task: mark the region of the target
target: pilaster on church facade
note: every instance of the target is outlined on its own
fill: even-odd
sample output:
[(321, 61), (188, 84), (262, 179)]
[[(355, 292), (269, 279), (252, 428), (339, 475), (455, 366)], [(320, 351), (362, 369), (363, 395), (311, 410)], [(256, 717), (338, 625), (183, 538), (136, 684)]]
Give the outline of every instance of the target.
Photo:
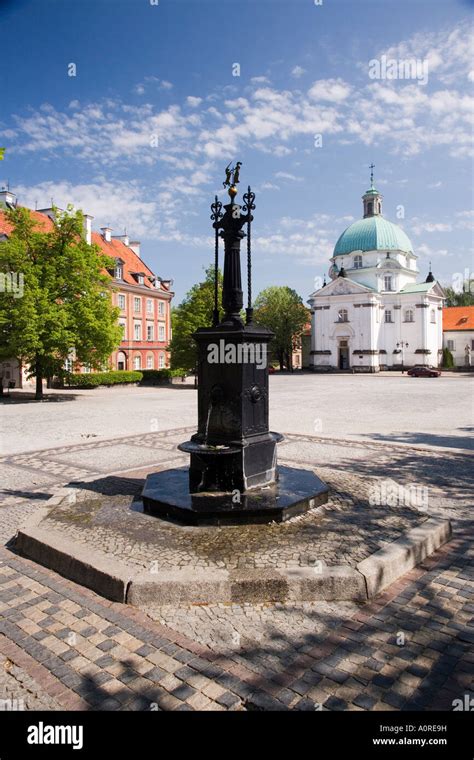
[(374, 186), (372, 177), (371, 187), (363, 196), (363, 218), (350, 225), (339, 238), (335, 246), (329, 270), (330, 281), (308, 298), (312, 314), (312, 340), (310, 366), (315, 371), (334, 371), (377, 372), (383, 369), (400, 368), (417, 364), (439, 366), (442, 353), (442, 312), (444, 293), (430, 271), (424, 283), (417, 283), (417, 257), (405, 231), (382, 217), (382, 196)]

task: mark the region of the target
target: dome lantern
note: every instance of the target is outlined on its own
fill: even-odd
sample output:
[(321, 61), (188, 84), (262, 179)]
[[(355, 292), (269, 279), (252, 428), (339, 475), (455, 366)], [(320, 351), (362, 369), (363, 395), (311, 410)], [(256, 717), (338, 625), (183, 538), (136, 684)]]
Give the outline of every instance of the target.
[(371, 169), (371, 185), (370, 187), (363, 196), (363, 202), (364, 218), (381, 215), (382, 213), (382, 196), (374, 185), (374, 181), (373, 170), (375, 165), (372, 163), (369, 168)]

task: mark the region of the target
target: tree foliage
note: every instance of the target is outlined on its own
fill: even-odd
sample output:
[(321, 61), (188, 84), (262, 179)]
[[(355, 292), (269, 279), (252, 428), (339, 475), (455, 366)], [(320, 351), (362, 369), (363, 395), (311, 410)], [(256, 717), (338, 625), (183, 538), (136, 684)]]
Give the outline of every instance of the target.
[(305, 326), (309, 320), (309, 311), (304, 305), (300, 296), (293, 290), (286, 286), (272, 286), (262, 291), (258, 296), (254, 305), (254, 320), (272, 330), (275, 335), (270, 345), (270, 349), (279, 362), (281, 370), (286, 365), (288, 369), (292, 369), (292, 355), (293, 347), (300, 338)]
[[(169, 348), (171, 355), (171, 368), (184, 368), (189, 371), (195, 371), (197, 364), (197, 345), (192, 337), (193, 333), (200, 327), (208, 327), (212, 325), (212, 320), (214, 304), (214, 267), (210, 266), (206, 269), (204, 281), (196, 284), (189, 290), (181, 304), (172, 310), (171, 316), (173, 333)], [(222, 276), (219, 270), (218, 277), (218, 303), (221, 304), (222, 296)]]
[(8, 240), (0, 245), (0, 273), (19, 273), (23, 279), (23, 291), (20, 295), (10, 292), (2, 292), (0, 299), (0, 356), (17, 358), (29, 366), (31, 375), (36, 377), (37, 398), (42, 398), (42, 381), (44, 377), (62, 373), (62, 367), (73, 348), (77, 362), (89, 364), (93, 369), (101, 369), (113, 350), (120, 344), (121, 330), (117, 323), (119, 310), (113, 307), (110, 296), (110, 279), (104, 272), (111, 260), (102, 254), (97, 246), (89, 245), (83, 235), (83, 214), (69, 207), (64, 213), (56, 209), (52, 231), (41, 231), (26, 208), (19, 208), (5, 211), (6, 215), (13, 228)]
[(449, 307), (456, 306), (474, 306), (474, 280), (465, 283), (464, 289), (460, 292), (455, 290), (449, 286), (442, 286), (446, 296), (445, 306)]

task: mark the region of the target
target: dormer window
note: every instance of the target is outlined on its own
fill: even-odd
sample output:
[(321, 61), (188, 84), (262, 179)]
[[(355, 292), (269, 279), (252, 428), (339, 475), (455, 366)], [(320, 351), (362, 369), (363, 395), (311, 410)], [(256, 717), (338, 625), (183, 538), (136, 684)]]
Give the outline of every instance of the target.
[(119, 264), (115, 268), (115, 279), (122, 280), (123, 278), (123, 266)]
[(138, 284), (140, 285), (144, 285), (144, 276), (141, 274), (139, 274), (138, 277)]

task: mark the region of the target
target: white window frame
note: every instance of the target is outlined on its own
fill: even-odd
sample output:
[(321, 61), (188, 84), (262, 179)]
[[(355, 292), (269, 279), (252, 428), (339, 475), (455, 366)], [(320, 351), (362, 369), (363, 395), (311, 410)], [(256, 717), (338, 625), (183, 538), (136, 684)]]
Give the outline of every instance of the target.
[[(147, 323), (146, 328), (146, 337), (147, 341), (153, 341), (154, 339), (154, 325), (150, 323)], [(151, 337), (150, 334), (150, 330), (151, 332)]]
[(134, 370), (141, 370), (141, 356), (138, 355), (133, 358), (133, 366)]
[(163, 343), (166, 339), (165, 325), (163, 324), (159, 324), (158, 329), (158, 340)]
[(456, 346), (455, 345), (455, 341), (452, 339), (447, 339), (446, 344), (447, 349), (452, 352), (455, 351)]
[(387, 324), (393, 323), (392, 316), (392, 310), (388, 309), (385, 310), (385, 315), (384, 319)]
[(158, 366), (159, 364), (159, 369), (161, 369), (165, 368), (165, 357), (164, 353), (160, 353), (159, 355)]
[(414, 310), (410, 308), (409, 308), (405, 310), (405, 322), (409, 323), (413, 323), (414, 321)]
[[(392, 275), (385, 275), (384, 278), (384, 291), (391, 292), (393, 292), (393, 279)], [(388, 283), (388, 288), (387, 286)]]
[(362, 256), (360, 255), (355, 255), (354, 258), (354, 268), (357, 269), (361, 269), (362, 267)]
[[(137, 341), (141, 341), (142, 339), (142, 328), (141, 323), (134, 323), (134, 340)], [(138, 338), (137, 336), (137, 331), (139, 334)]]
[(164, 316), (165, 314), (165, 302), (160, 300), (158, 303), (158, 313), (160, 316)]
[(126, 308), (126, 297), (124, 294), (120, 293), (118, 295), (118, 306), (123, 312)]
[(148, 298), (146, 301), (146, 310), (147, 314), (153, 314), (153, 300)]
[(119, 264), (117, 264), (115, 268), (115, 279), (122, 280), (123, 278), (123, 265)]
[(155, 368), (153, 366), (154, 362), (153, 359), (154, 359), (153, 355), (148, 355), (146, 359), (146, 367), (147, 369), (151, 369)]
[(348, 316), (348, 311), (346, 308), (342, 308), (338, 310), (338, 317), (337, 321), (341, 323), (345, 323), (349, 321)]
[(141, 301), (142, 301), (141, 297), (134, 296), (134, 312), (137, 313), (141, 313)]

